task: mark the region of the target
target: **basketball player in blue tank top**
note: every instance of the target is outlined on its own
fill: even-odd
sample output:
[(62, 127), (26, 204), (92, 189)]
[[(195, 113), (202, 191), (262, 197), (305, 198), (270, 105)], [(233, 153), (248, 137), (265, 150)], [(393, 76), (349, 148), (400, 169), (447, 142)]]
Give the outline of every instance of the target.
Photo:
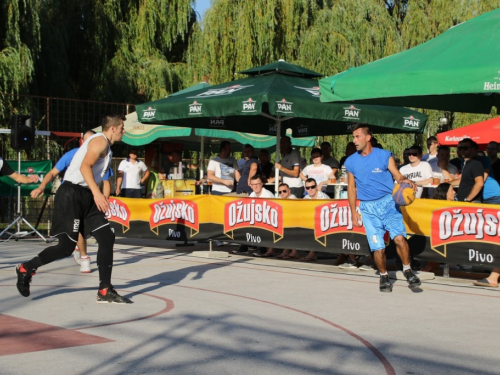
[[(394, 187), (394, 181), (408, 183), (416, 190), (415, 184), (407, 179), (399, 172), (391, 152), (383, 149), (373, 148), (370, 142), (372, 137), (370, 128), (365, 124), (357, 124), (353, 130), (353, 141), (358, 151), (346, 159), (345, 166), (348, 172), (348, 197), (352, 218), (353, 225), (359, 227), (364, 225), (370, 248), (374, 255), (375, 262), (380, 273), (380, 292), (391, 292), (392, 288), (386, 268), (385, 244), (383, 237), (387, 230), (397, 247), (397, 252), (403, 263), (403, 271), (410, 288), (417, 288), (421, 283), (417, 276), (411, 271), (409, 248), (406, 238), (406, 229), (403, 222), (403, 217), (399, 208), (392, 198), (392, 191)], [(359, 213), (356, 209), (356, 200), (360, 200)]]

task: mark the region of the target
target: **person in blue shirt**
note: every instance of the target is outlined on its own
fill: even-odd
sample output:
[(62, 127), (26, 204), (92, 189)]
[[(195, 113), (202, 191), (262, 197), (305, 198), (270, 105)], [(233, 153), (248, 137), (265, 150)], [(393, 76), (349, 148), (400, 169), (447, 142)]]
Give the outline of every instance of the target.
[[(370, 128), (365, 124), (356, 124), (353, 129), (353, 140), (357, 151), (346, 159), (345, 165), (348, 175), (348, 198), (353, 226), (360, 227), (364, 225), (370, 249), (373, 254), (376, 265), (380, 273), (380, 280), (379, 291), (384, 292), (391, 292), (392, 288), (386, 267), (385, 243), (383, 237), (387, 230), (397, 247), (397, 252), (403, 263), (403, 271), (410, 288), (416, 288), (421, 285), (420, 279), (411, 271), (409, 247), (406, 237), (406, 229), (403, 221), (403, 217), (399, 207), (392, 198), (392, 194), (395, 179), (398, 183), (407, 182), (415, 191), (416, 185), (405, 177), (399, 172), (391, 152), (383, 149), (373, 147), (371, 143), (372, 136)], [(356, 201), (360, 199), (359, 212), (356, 207)]]
[[(56, 176), (62, 172), (66, 171), (78, 149), (79, 148), (74, 148), (63, 155), (50, 172), (47, 173), (40, 185), (31, 192), (31, 197), (36, 198), (43, 195), (46, 187)], [(87, 243), (81, 234), (79, 234), (77, 246), (73, 254), (76, 263), (80, 265), (80, 272), (85, 273), (91, 273), (90, 262), (91, 260), (87, 253)], [(110, 167), (103, 179), (103, 194), (108, 198), (110, 197), (111, 189), (109, 178), (114, 176)], [(88, 130), (83, 135), (82, 140), (83, 142), (96, 133), (92, 130)]]

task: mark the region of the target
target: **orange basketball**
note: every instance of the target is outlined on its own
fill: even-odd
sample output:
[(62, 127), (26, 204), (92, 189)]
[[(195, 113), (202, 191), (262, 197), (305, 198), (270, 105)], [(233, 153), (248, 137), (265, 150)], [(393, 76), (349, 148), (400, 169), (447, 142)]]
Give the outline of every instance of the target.
[(393, 200), (400, 206), (406, 206), (411, 204), (415, 199), (415, 192), (409, 183), (402, 183), (400, 184), (396, 184), (393, 190), (392, 195)]

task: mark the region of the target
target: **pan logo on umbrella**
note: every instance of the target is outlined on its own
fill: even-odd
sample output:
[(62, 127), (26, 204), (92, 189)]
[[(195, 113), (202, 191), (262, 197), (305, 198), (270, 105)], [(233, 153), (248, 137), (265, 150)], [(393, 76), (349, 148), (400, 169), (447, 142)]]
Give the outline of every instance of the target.
[(344, 119), (348, 119), (359, 120), (360, 116), (361, 109), (357, 108), (353, 105), (351, 105), (347, 107), (343, 107), (344, 111)]
[(277, 112), (283, 114), (293, 114), (292, 105), (293, 107), (293, 102), (289, 102), (284, 98), (279, 101), (276, 102), (278, 108)]
[(210, 122), (209, 124), (211, 128), (225, 128), (225, 122), (224, 118), (221, 118), (217, 117), (215, 118), (210, 118)]
[(202, 103), (200, 103), (196, 101), (195, 101), (191, 104), (189, 104), (189, 115), (202, 115)]
[(251, 98), (250, 98), (247, 100), (242, 102), (243, 106), (242, 112), (245, 113), (251, 113), (256, 112), (256, 106), (257, 102)]
[(155, 115), (156, 109), (151, 108), (153, 107), (148, 107), (147, 109), (143, 111), (143, 119), (154, 119), (155, 117)]
[(320, 95), (320, 88), (318, 87), (304, 87), (294, 86), (295, 88), (307, 91), (308, 92), (314, 97), (319, 97)]
[(404, 117), (404, 122), (403, 127), (408, 128), (414, 129), (415, 128), (419, 128), (420, 126), (420, 120), (414, 117), (415, 116), (412, 116), (408, 117)]
[(233, 93), (244, 89), (250, 87), (255, 86), (253, 85), (233, 85), (231, 86), (222, 88), (214, 89), (210, 89), (202, 93), (192, 96), (186, 97), (189, 98), (212, 97), (222, 96), (227, 95), (233, 94)]
[(296, 127), (297, 132), (300, 136), (304, 136), (309, 134), (308, 127), (308, 126), (300, 124), (297, 128)]

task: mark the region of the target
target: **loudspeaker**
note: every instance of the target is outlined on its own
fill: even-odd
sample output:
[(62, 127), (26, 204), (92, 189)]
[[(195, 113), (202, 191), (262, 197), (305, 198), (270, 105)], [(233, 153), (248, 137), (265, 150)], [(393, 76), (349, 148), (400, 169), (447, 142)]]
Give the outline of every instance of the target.
[(27, 115), (13, 115), (11, 118), (11, 148), (18, 150), (29, 150), (34, 147), (35, 135), (35, 131), (32, 125), (31, 116)]

